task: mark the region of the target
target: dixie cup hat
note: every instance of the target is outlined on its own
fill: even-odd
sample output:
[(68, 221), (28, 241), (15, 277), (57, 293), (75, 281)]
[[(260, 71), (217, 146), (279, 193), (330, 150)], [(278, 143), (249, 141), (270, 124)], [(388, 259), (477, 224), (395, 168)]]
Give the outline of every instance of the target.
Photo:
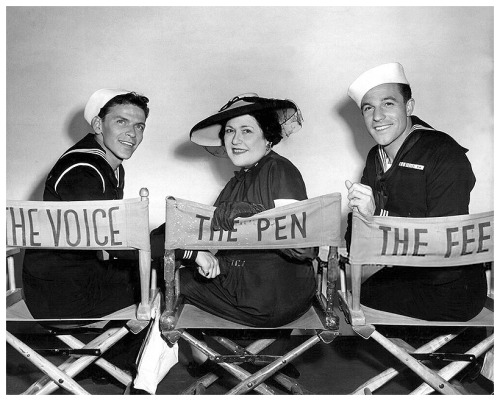
[(225, 149), (219, 134), (224, 124), (230, 119), (261, 110), (270, 109), (276, 110), (282, 130), (281, 134), (284, 139), (301, 129), (303, 119), (299, 108), (298, 108), (293, 101), (259, 97), (256, 93), (246, 93), (235, 97), (230, 100), (216, 113), (196, 124), (190, 131), (190, 138), (192, 142), (202, 146), (211, 153), (217, 156), (226, 156)]
[(361, 109), (361, 101), (366, 93), (373, 88), (379, 85), (389, 83), (396, 83), (409, 84), (404, 72), (403, 66), (399, 63), (396, 62), (380, 65), (369, 70), (360, 75), (351, 85), (348, 90), (348, 94)]
[(109, 101), (116, 96), (124, 94), (131, 93), (132, 92), (128, 90), (118, 89), (100, 89), (93, 93), (90, 97), (85, 107), (84, 112), (84, 117), (87, 122), (92, 126), (92, 119), (99, 114), (102, 107)]

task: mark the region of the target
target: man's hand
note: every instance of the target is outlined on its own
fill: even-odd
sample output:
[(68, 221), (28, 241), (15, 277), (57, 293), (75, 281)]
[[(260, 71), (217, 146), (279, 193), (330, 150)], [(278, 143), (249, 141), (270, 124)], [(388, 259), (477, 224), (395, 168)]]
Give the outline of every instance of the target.
[(345, 182), (346, 187), (348, 190), (348, 197), (349, 201), (348, 205), (352, 210), (357, 209), (359, 213), (365, 217), (369, 217), (374, 215), (376, 207), (374, 198), (372, 188), (366, 185), (359, 183), (353, 183), (347, 179)]
[(198, 251), (197, 258), (196, 256), (195, 262), (198, 266), (198, 272), (204, 277), (210, 279), (214, 278), (220, 274), (219, 261), (211, 252), (207, 251)]

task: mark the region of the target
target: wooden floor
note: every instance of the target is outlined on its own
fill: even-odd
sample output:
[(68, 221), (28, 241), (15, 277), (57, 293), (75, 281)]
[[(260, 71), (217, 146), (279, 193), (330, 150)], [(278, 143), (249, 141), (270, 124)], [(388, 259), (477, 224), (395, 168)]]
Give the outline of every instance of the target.
[[(348, 327), (342, 322), (341, 331), (342, 335), (329, 344), (319, 343), (294, 361), (294, 365), (300, 373), (299, 381), (310, 393), (322, 395), (338, 395), (349, 394), (367, 380), (390, 366), (401, 368), (401, 364), (373, 340), (365, 340), (353, 335)], [(21, 394), (42, 374), (32, 365), (9, 346), (6, 348), (6, 394), (10, 395)], [(157, 394), (179, 394), (194, 381), (185, 368), (189, 358), (181, 343), (180, 361), (171, 370), (158, 387)], [(407, 394), (421, 384), (420, 379), (407, 370), (402, 370), (401, 374), (376, 392), (375, 394)], [(95, 383), (82, 372), (76, 379), (90, 394), (111, 395), (123, 394), (125, 388), (119, 383), (113, 381), (104, 385)], [(465, 390), (473, 394), (492, 394), (494, 385), (480, 375), (472, 381), (468, 376), (461, 383)], [(225, 393), (237, 383), (230, 377), (219, 380), (207, 389), (206, 394), (216, 395)], [(50, 341), (46, 339), (40, 340), (39, 336), (27, 335), (22, 339), (33, 342)], [(304, 336), (291, 336), (290, 347), (302, 341)], [(465, 350), (472, 339), (466, 336), (459, 344)], [(274, 386), (272, 381), (266, 382), (275, 388), (278, 394), (286, 394), (278, 386)], [(48, 357), (54, 362), (63, 360), (63, 357)], [(65, 394), (61, 389), (56, 393)]]

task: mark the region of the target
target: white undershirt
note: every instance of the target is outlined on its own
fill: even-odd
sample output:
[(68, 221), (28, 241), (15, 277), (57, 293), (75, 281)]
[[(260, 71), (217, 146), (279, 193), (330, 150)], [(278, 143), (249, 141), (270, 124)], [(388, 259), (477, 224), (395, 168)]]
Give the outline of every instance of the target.
[(392, 165), (392, 162), (387, 154), (380, 145), (379, 148), (379, 155), (381, 159), (384, 172), (384, 173), (388, 171)]

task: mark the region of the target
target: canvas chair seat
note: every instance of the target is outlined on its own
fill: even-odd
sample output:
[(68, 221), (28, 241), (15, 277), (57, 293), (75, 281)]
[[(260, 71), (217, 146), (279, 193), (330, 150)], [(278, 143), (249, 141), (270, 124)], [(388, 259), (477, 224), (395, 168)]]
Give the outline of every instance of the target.
[[(173, 344), (181, 338), (205, 354), (212, 361), (239, 380), (239, 384), (229, 390), (226, 394), (242, 394), (252, 391), (265, 395), (276, 394), (278, 390), (265, 380), (271, 378), (293, 394), (303, 394), (307, 392), (298, 382), (280, 372), (283, 367), (321, 341), (329, 343), (339, 335), (339, 320), (333, 309), (333, 298), (338, 271), (338, 248), (341, 242), (340, 227), (340, 194), (330, 194), (265, 211), (235, 224), (238, 240), (215, 242), (210, 239), (210, 222), (200, 229), (199, 215), (210, 219), (213, 215), (214, 207), (171, 197), (167, 198), (165, 253), (165, 309), (162, 314), (161, 327), (164, 337)], [(303, 316), (288, 324), (278, 327), (253, 327), (228, 321), (184, 302), (179, 290), (179, 276), (174, 257), (174, 249), (269, 249), (310, 247), (321, 246), (327, 255), (324, 261), (315, 261), (318, 274), (316, 297), (314, 305)], [(288, 235), (286, 240), (277, 240), (274, 235), (263, 234), (257, 239), (256, 230), (258, 218), (272, 219), (285, 216), (302, 216), (303, 212), (307, 217), (307, 237)], [(229, 350), (229, 354), (222, 355), (190, 334), (189, 329), (200, 329), (212, 332), (230, 329), (235, 333), (252, 330), (257, 340), (244, 348), (228, 338), (210, 334), (210, 338)], [(284, 330), (307, 333), (307, 339), (286, 354), (277, 356), (261, 355), (262, 351), (271, 345), (278, 338), (269, 336), (269, 330), (274, 330), (278, 336)], [(218, 373), (212, 372), (194, 382), (183, 394), (202, 394), (206, 388), (219, 378)], [(240, 365), (245, 362), (258, 364), (261, 368), (252, 374)]]
[[(363, 305), (360, 296), (364, 264), (371, 268), (375, 265), (411, 266), (415, 268), (430, 266), (457, 266), (482, 264), (492, 266), (494, 251), (493, 227), (494, 221), (492, 212), (469, 215), (433, 218), (374, 217), (367, 219), (355, 212), (353, 218), (351, 253), (348, 257), (342, 257), (340, 263), (342, 271), (340, 275), (344, 281), (341, 285), (342, 289), (338, 292), (339, 304), (354, 332), (366, 339), (374, 339), (425, 382), (410, 394), (429, 394), (435, 391), (444, 394), (463, 394), (463, 388), (448, 382), (477, 358), (493, 349), (493, 335), (492, 330), (494, 326), (493, 297), (489, 296), (481, 312), (469, 321), (428, 321), (378, 310)], [(436, 356), (435, 352), (469, 328), (487, 327), (485, 338), (461, 355), (436, 355), (440, 358), (452, 362), (437, 371), (427, 364)], [(381, 326), (403, 326), (414, 330), (418, 327), (443, 327), (443, 334), (416, 349), (402, 339), (386, 338), (376, 327)], [(399, 374), (399, 370), (389, 368), (357, 388), (352, 394), (370, 394)], [(398, 246), (403, 244), (400, 237), (392, 249), (390, 245), (390, 233), (405, 233), (405, 249), (411, 250), (403, 253)], [(419, 233), (420, 237), (410, 244), (410, 232)], [(345, 278), (350, 265), (350, 288)], [(453, 237), (461, 228), (466, 232), (457, 237)]]
[[(6, 308), (6, 317), (7, 321), (18, 322), (32, 322), (34, 321), (43, 323), (46, 322), (52, 322), (65, 323), (78, 322), (83, 323), (89, 320), (89, 318), (76, 318), (66, 319), (62, 318), (56, 319), (52, 318), (48, 319), (37, 319), (33, 317), (26, 304), (23, 298), (21, 300)], [(137, 305), (131, 305), (129, 306), (107, 315), (100, 317), (91, 318), (93, 320), (97, 320), (105, 322), (114, 320), (117, 321), (137, 319)]]
[[(106, 361), (101, 355), (112, 347), (129, 332), (136, 334), (143, 330), (149, 323), (151, 317), (160, 307), (160, 298), (156, 283), (156, 276), (151, 271), (150, 242), (149, 238), (148, 191), (144, 187), (141, 191), (141, 198), (112, 201), (60, 202), (7, 201), (7, 260), (9, 279), (9, 287), (7, 291), (6, 312), (7, 329), (6, 338), (10, 345), (45, 374), (28, 388), (23, 394), (49, 394), (60, 388), (72, 394), (89, 394), (73, 379), (77, 374), (93, 363), (103, 369), (125, 386), (129, 385), (132, 380), (131, 374)], [(13, 258), (22, 248), (59, 249), (88, 249), (97, 250), (134, 249), (139, 251), (139, 267), (141, 291), (141, 299), (139, 304), (129, 306), (102, 317), (37, 319), (32, 316), (23, 298), (22, 288), (17, 288), (15, 281), (15, 266)], [(29, 328), (31, 334), (36, 326), (43, 332), (49, 334), (69, 347), (67, 351), (71, 356), (58, 366), (52, 363), (20, 339), (23, 332), (23, 325)], [(96, 209), (101, 217), (104, 211), (114, 211), (104, 219), (83, 219), (77, 224), (68, 219), (64, 225), (68, 231), (68, 236), (59, 236), (57, 244), (47, 215), (62, 216), (67, 212), (74, 216), (91, 216)], [(72, 335), (72, 331), (81, 332), (82, 329), (98, 330), (95, 338), (86, 345)], [(94, 224), (91, 231), (87, 226), (88, 238), (84, 241), (69, 243), (69, 238), (81, 238), (84, 224)], [(100, 233), (101, 243), (93, 240), (89, 234), (93, 230)], [(115, 242), (102, 240), (114, 236)], [(82, 348), (93, 353), (82, 352)], [(37, 241), (31, 241), (36, 235)], [(27, 220), (31, 224), (23, 224)]]
[(365, 316), (367, 324), (382, 325), (424, 326), (437, 327), (435, 326), (444, 327), (494, 327), (494, 313), (490, 310), (486, 308), (483, 308), (480, 313), (470, 320), (462, 322), (458, 321), (433, 321), (423, 320), (374, 309), (361, 305), (362, 311)]
[[(266, 328), (249, 326), (230, 321), (202, 310), (195, 306), (190, 304), (185, 304), (177, 322), (176, 327), (185, 328), (213, 329), (217, 328), (222, 329), (251, 329), (255, 330), (264, 329), (270, 329)], [(319, 317), (315, 309), (311, 306), (303, 315), (292, 322), (275, 328), (281, 330), (305, 330), (310, 329), (321, 330), (325, 330), (325, 326)]]
[[(378, 325), (417, 326), (442, 327), (494, 327), (494, 312), (486, 307), (482, 308), (481, 312), (471, 319), (467, 321), (429, 321), (389, 312), (375, 309), (369, 307), (361, 304), (361, 311), (365, 319), (365, 324), (370, 325)], [(342, 294), (342, 304), (347, 305), (348, 303)], [(349, 299), (351, 294), (349, 292)]]

